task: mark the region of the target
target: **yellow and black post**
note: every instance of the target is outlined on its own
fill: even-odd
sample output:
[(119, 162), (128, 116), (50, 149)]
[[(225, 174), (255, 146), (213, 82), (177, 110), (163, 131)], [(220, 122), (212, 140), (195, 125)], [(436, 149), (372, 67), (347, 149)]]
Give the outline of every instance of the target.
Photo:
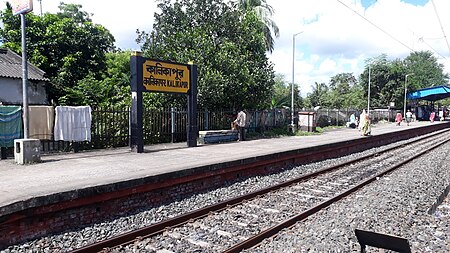
[(131, 117), (130, 121), (131, 129), (130, 144), (131, 150), (140, 153), (144, 153), (143, 118), (143, 92), (179, 93), (188, 95), (188, 111), (187, 134), (187, 147), (193, 147), (197, 146), (197, 135), (198, 131), (197, 120), (197, 66), (192, 63), (184, 64), (154, 59), (143, 58), (140, 53), (136, 52), (132, 54), (130, 61), (132, 102), (131, 107)]
[(143, 88), (142, 84), (143, 76), (143, 66), (144, 58), (142, 57), (140, 52), (133, 52), (130, 60), (131, 82), (131, 89), (132, 95), (130, 125), (130, 144), (131, 150), (140, 153), (144, 153), (143, 127), (143, 105), (142, 96)]

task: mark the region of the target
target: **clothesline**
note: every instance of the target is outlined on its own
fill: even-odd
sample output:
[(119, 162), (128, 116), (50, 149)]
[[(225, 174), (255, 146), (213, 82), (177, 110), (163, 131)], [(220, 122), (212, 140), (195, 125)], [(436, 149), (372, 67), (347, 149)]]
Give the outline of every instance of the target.
[[(51, 106), (29, 106), (29, 137), (34, 139), (49, 140), (53, 139), (55, 140), (72, 141), (76, 142), (81, 141), (91, 141), (91, 124), (92, 118), (90, 106), (57, 106), (55, 109)], [(13, 147), (14, 143), (14, 139), (18, 139), (23, 138), (23, 129), (22, 108), (19, 106), (0, 106), (0, 147)]]

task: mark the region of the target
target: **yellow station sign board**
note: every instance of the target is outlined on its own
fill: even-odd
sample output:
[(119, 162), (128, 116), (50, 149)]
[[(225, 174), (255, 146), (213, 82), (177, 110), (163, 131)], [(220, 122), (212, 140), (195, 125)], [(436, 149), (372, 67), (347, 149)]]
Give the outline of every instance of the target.
[(188, 93), (190, 86), (190, 72), (187, 65), (169, 63), (151, 60), (146, 60), (143, 65), (143, 85), (147, 91), (165, 92), (182, 93)]

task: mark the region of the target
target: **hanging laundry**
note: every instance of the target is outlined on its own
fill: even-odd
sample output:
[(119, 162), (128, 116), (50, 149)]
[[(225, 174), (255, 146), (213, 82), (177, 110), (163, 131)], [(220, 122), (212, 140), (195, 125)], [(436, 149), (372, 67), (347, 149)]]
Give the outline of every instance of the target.
[(54, 138), (57, 142), (59, 140), (68, 141), (91, 141), (91, 106), (57, 106), (56, 108), (54, 132)]
[(23, 134), (22, 111), (20, 106), (0, 106), (0, 147), (14, 147), (14, 139), (19, 139), (23, 138)]
[(29, 117), (29, 137), (33, 139), (47, 140), (51, 140), (53, 138), (54, 120), (54, 108), (51, 106), (29, 106), (28, 109), (29, 109), (28, 113)]

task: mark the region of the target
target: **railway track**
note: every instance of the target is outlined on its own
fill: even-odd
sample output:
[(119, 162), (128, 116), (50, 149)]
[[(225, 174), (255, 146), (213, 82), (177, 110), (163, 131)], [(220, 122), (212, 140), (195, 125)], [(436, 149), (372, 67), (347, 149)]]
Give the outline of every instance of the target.
[(326, 207), (406, 163), (448, 141), (435, 137), (449, 131), (440, 131), (434, 134), (349, 161), (334, 165), (286, 182), (220, 203), (210, 206), (146, 227), (117, 236), (113, 238), (83, 247), (73, 252), (178, 252), (237, 252), (255, 245), (267, 238)]

